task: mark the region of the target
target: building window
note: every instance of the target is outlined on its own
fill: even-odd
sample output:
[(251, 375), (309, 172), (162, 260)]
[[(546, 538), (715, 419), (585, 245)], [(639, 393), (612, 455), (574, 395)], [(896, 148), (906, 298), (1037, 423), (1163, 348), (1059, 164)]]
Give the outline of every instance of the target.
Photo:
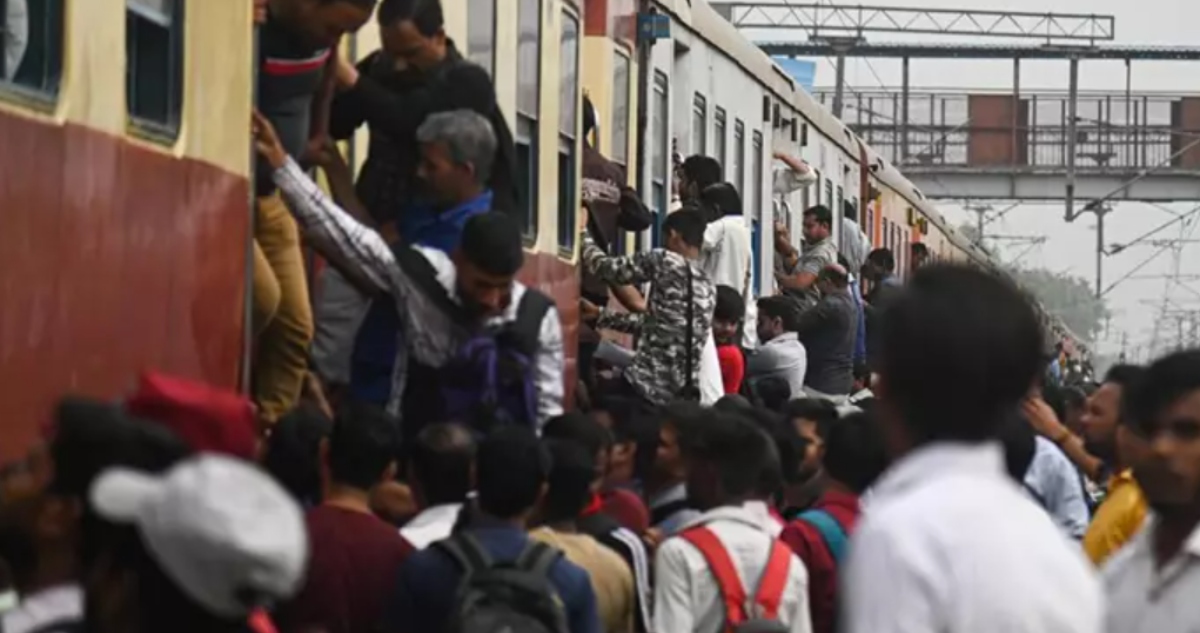
[(745, 150), (744, 123), (740, 120), (736, 120), (734, 131), (734, 154), (732, 163), (735, 188), (741, 193), (744, 201), (745, 183), (744, 164)]
[(697, 93), (694, 95), (692, 115), (692, 154), (702, 155), (706, 152), (707, 122), (707, 102), (703, 95)]
[[(820, 188), (821, 182), (821, 171), (813, 169), (816, 179), (812, 188), (814, 195), (814, 199), (811, 206), (817, 206), (821, 204)], [(812, 207), (805, 207), (806, 209)]]
[(467, 59), (483, 68), (494, 77), (495, 43), (496, 0), (468, 0)]
[(178, 134), (182, 109), (183, 63), (183, 0), (127, 0), (126, 24), (127, 104), (129, 115), (137, 128), (152, 135), (175, 139)]
[(630, 89), (631, 74), (629, 57), (623, 53), (617, 52), (614, 58), (614, 77), (611, 150), (609, 154), (610, 160), (624, 167), (628, 164), (629, 141)]
[(579, 67), (579, 19), (573, 15), (564, 11), (560, 44), (560, 57), (561, 67), (558, 166), (558, 243), (563, 252), (573, 254), (578, 229), (576, 171), (578, 110), (580, 106), (578, 98)]
[(31, 91), (43, 95), (54, 95), (58, 93), (62, 72), (63, 33), (64, 25), (62, 0), (0, 0), (0, 86), (11, 86), (22, 92)]
[(726, 153), (726, 116), (724, 108), (716, 107), (714, 113), (714, 152), (712, 156), (721, 164), (722, 170), (724, 173), (727, 156)]
[(752, 175), (753, 181), (750, 186), (752, 213), (759, 228), (759, 235), (756, 235), (752, 245), (753, 260), (752, 273), (752, 289), (758, 294), (763, 293), (758, 274), (761, 269), (762, 249), (762, 229), (767, 226), (767, 219), (763, 217), (764, 212), (763, 195), (764, 165), (764, 156), (763, 137), (761, 132), (755, 130), (753, 134), (752, 149)]
[(661, 246), (661, 225), (668, 208), (670, 161), (669, 110), (669, 79), (662, 71), (655, 71), (654, 78), (651, 125), (654, 138), (651, 160), (651, 210), (655, 218), (651, 228), (653, 247)]
[(514, 137), (516, 158), (516, 169), (519, 198), (519, 221), (526, 237), (531, 240), (536, 239), (538, 224), (538, 124), (540, 116), (540, 65), (541, 29), (541, 0), (518, 0), (517, 93), (516, 121)]
[[(827, 207), (832, 207), (834, 204), (834, 185), (832, 179), (826, 179), (824, 186), (824, 200)], [(835, 214), (838, 213), (836, 209), (830, 208), (831, 212)]]

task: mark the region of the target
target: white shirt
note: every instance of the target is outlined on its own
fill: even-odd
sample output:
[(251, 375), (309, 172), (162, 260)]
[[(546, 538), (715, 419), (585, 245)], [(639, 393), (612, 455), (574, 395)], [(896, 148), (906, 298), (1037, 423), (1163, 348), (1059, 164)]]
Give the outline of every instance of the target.
[[(724, 631), (725, 611), (719, 589), (702, 553), (681, 537), (671, 537), (661, 545), (656, 554), (653, 630), (665, 633), (720, 633)], [(754, 596), (768, 559), (773, 537), (764, 530), (758, 516), (742, 507), (722, 507), (707, 512), (685, 524), (680, 531), (699, 525), (707, 526), (725, 546), (748, 596)], [(777, 617), (793, 633), (811, 633), (811, 624), (808, 600), (808, 577), (803, 563), (793, 554)]]
[(427, 508), (414, 517), (403, 527), (399, 531), (401, 536), (417, 550), (422, 550), (434, 542), (447, 538), (450, 534), (457, 520), (462, 506), (461, 502), (434, 506)]
[(1157, 529), (1157, 519), (1151, 515), (1145, 528), (1139, 531), (1124, 548), (1114, 555), (1104, 567), (1103, 578), (1107, 601), (1106, 631), (1110, 633), (1189, 633), (1200, 630), (1200, 527), (1187, 538), (1177, 555), (1160, 567), (1156, 566), (1153, 551), (1153, 536)]
[(699, 377), (699, 385), (702, 405), (711, 405), (725, 395), (715, 340), (710, 329), (700, 358)]
[(0, 631), (7, 633), (27, 633), (40, 630), (50, 624), (71, 622), (82, 623), (84, 618), (83, 593), (80, 586), (72, 584), (51, 587), (29, 595), (12, 610), (4, 613), (0, 618)]
[(761, 528), (772, 536), (778, 538), (782, 532), (785, 526), (783, 522), (771, 513), (766, 502), (758, 500), (751, 500), (745, 502), (742, 507), (755, 518)]
[(705, 231), (702, 253), (701, 266), (714, 285), (723, 285), (731, 287), (745, 298), (749, 295), (749, 283), (752, 261), (751, 236), (744, 217), (739, 215), (728, 215), (709, 223)]
[(1077, 544), (1068, 540), (1048, 515), (1018, 488), (1005, 473), (1001, 446), (994, 443), (977, 445), (938, 443), (919, 448), (896, 462), (873, 488), (872, 498), (850, 542), (844, 580), (844, 633), (1099, 633), (1103, 615), (1100, 583)]

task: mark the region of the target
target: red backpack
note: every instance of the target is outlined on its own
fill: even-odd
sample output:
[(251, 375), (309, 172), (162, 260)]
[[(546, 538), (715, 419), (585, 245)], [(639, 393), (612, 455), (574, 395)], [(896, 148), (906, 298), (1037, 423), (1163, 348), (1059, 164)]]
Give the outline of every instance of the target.
[(733, 562), (724, 546), (713, 532), (703, 525), (683, 531), (680, 535), (702, 553), (718, 585), (725, 608), (725, 633), (786, 633), (790, 629), (778, 620), (778, 612), (787, 581), (791, 559), (791, 550), (778, 539), (773, 540), (771, 552), (765, 569), (752, 602), (748, 603), (746, 592), (739, 578)]

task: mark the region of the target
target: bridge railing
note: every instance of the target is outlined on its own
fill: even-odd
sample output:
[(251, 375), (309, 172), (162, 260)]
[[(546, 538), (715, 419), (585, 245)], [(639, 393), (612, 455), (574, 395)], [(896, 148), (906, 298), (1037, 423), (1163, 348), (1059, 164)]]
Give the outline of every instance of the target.
[[(900, 90), (851, 92), (844, 96), (846, 123), (873, 148), (895, 164), (912, 169), (972, 168), (1009, 171), (1065, 169), (1072, 149), (1068, 95), (1064, 92), (1023, 93), (1016, 101), (1011, 93), (979, 91), (968, 92), (910, 91), (906, 108)], [(1081, 92), (1076, 99), (1074, 141), (1075, 167), (1078, 171), (1128, 172), (1151, 168), (1200, 172), (1200, 94)], [(833, 101), (831, 91), (817, 91), (814, 96), (823, 102)]]

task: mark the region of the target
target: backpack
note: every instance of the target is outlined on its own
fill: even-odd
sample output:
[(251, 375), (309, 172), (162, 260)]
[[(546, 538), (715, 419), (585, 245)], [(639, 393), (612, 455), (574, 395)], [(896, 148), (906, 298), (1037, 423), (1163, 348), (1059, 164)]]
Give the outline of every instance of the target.
[(549, 578), (550, 569), (562, 554), (556, 549), (543, 543), (531, 541), (515, 562), (496, 562), (470, 533), (462, 532), (434, 544), (454, 559), (463, 572), (454, 608), (445, 631), (449, 633), (569, 633), (565, 610)]
[(498, 329), (480, 328), (448, 294), (437, 278), (432, 265), (422, 254), (410, 248), (399, 248), (396, 252), (398, 262), (429, 297), (435, 300), (449, 319), (457, 321), (469, 335), (445, 364), (437, 370), (436, 381), (440, 404), (436, 409), (444, 420), (473, 421), (484, 428), (474, 429), (485, 434), (495, 424), (523, 424), (532, 427), (537, 420), (536, 358), (542, 322), (554, 303), (552, 299), (532, 288), (526, 288), (520, 299), (515, 320)]
[(840, 565), (844, 557), (847, 541), (847, 535), (840, 523), (827, 511), (820, 509), (812, 509), (801, 513), (797, 518), (809, 524), (819, 532), (836, 565)]
[(769, 559), (752, 602), (747, 602), (747, 595), (738, 577), (737, 571), (724, 546), (713, 532), (703, 525), (683, 531), (680, 535), (702, 553), (718, 585), (725, 608), (725, 633), (786, 633), (790, 629), (777, 619), (783, 592), (787, 583), (791, 561), (791, 550), (778, 539), (773, 540)]
[[(553, 304), (551, 299), (532, 289), (526, 289), (518, 305), (516, 320), (497, 331), (479, 331), (471, 335), (459, 348), (455, 355), (440, 370), (441, 395), (447, 420), (474, 421), (484, 420), (496, 424), (522, 424), (532, 427), (537, 420), (536, 359), (540, 328), (547, 312)], [(476, 429), (484, 433), (489, 429)]]

